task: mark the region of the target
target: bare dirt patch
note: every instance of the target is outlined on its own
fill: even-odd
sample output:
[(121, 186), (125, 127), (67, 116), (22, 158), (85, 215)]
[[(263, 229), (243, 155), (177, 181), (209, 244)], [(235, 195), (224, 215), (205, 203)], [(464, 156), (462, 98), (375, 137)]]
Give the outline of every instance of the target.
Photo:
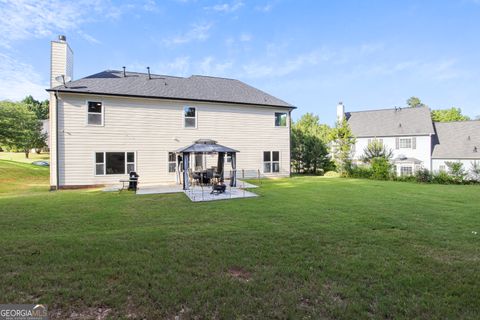
[(112, 311), (112, 308), (102, 307), (91, 307), (86, 309), (68, 312), (56, 311), (49, 312), (51, 319), (62, 319), (83, 320), (102, 320), (106, 319)]
[(228, 269), (228, 274), (234, 278), (243, 281), (248, 282), (250, 281), (252, 276), (250, 272), (245, 269), (241, 267), (232, 267)]

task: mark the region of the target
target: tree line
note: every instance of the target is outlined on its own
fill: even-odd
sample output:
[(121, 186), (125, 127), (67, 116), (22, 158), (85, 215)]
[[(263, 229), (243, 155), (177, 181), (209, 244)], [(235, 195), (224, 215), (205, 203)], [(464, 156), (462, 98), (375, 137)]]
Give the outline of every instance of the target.
[(42, 120), (48, 119), (49, 115), (49, 100), (38, 101), (30, 95), (18, 102), (6, 101), (0, 101), (0, 151), (4, 150), (16, 152), (24, 152), (27, 159), (29, 156), (30, 150), (34, 149), (38, 152), (46, 146), (47, 134), (42, 131), (43, 127)]

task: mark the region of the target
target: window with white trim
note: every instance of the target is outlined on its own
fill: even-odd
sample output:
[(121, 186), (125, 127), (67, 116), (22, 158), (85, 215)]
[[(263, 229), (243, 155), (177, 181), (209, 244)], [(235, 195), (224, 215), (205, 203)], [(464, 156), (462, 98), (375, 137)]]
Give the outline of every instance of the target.
[(168, 155), (168, 171), (169, 173), (173, 173), (176, 172), (176, 154), (173, 152), (169, 152)]
[(282, 113), (276, 112), (275, 115), (275, 127), (286, 127), (287, 125), (287, 113)]
[(413, 168), (410, 166), (401, 166), (400, 168), (400, 172), (401, 176), (411, 176), (413, 173)]
[(184, 113), (183, 111), (184, 121), (184, 128), (196, 128), (197, 126), (197, 119), (196, 115), (197, 115), (195, 107), (184, 107)]
[(444, 172), (446, 172), (446, 166), (444, 165), (440, 165), (439, 167), (439, 171)]
[(102, 102), (88, 101), (87, 104), (87, 124), (90, 125), (95, 125), (102, 126), (103, 124), (104, 114), (104, 110)]
[(400, 138), (399, 141), (399, 147), (402, 148), (406, 148), (411, 149), (412, 147), (412, 139), (410, 138)]
[(264, 173), (277, 173), (280, 171), (279, 156), (279, 151), (264, 151), (263, 154), (263, 162), (264, 164), (263, 169)]
[(133, 171), (136, 171), (136, 156), (135, 152), (95, 152), (95, 175), (103, 175), (128, 174)]

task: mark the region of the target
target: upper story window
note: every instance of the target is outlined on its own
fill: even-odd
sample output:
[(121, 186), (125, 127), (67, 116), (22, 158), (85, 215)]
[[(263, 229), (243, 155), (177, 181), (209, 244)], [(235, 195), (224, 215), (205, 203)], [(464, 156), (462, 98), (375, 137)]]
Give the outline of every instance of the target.
[(412, 148), (412, 139), (410, 138), (400, 138), (399, 141), (399, 147), (402, 148)]
[(88, 112), (87, 119), (87, 124), (90, 125), (95, 125), (102, 126), (104, 117), (103, 118), (104, 112), (104, 110), (102, 102), (87, 101), (87, 109), (88, 107), (87, 114)]
[(276, 111), (275, 116), (275, 127), (286, 127), (287, 125), (287, 113), (277, 113)]
[(196, 128), (197, 126), (197, 117), (196, 108), (194, 107), (184, 107), (184, 128)]

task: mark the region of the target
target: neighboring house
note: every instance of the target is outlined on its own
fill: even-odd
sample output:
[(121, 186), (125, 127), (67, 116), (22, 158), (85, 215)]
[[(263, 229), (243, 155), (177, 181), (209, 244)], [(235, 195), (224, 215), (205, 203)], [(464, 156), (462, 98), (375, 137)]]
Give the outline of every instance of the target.
[(352, 152), (352, 156), (355, 162), (360, 163), (365, 149), (371, 141), (378, 140), (394, 153), (391, 160), (398, 175), (411, 175), (418, 169), (423, 168), (433, 171), (447, 170), (445, 161), (462, 162), (466, 171), (470, 170), (472, 166), (472, 161), (480, 161), (480, 121), (469, 121), (440, 123), (432, 121), (430, 109), (426, 107), (410, 108), (399, 108), (353, 112), (345, 112), (343, 104), (341, 102), (337, 107), (337, 116), (338, 120), (346, 119), (356, 139)]
[(438, 122), (434, 123), (436, 133), (433, 139), (432, 166), (432, 171), (448, 171), (448, 167), (445, 162), (461, 162), (467, 173), (471, 174), (471, 169), (476, 161), (480, 167), (480, 120), (472, 120), (474, 121)]
[[(50, 109), (50, 135), (51, 167), (50, 182), (52, 189), (60, 188), (93, 186), (119, 183), (119, 179), (127, 179), (129, 171), (136, 171), (140, 176), (140, 182), (149, 184), (179, 182), (179, 157), (176, 151), (200, 139), (211, 139), (238, 151), (236, 158), (237, 177), (242, 172), (267, 176), (290, 176), (290, 114), (295, 107), (281, 100), (237, 80), (204, 76), (192, 76), (187, 78), (123, 71), (107, 70), (69, 83), (73, 70), (73, 53), (62, 35), (58, 41), (52, 41), (51, 68)], [(189, 164), (192, 169), (205, 164), (212, 167), (217, 161), (214, 155), (203, 156), (199, 154), (190, 158)]]

